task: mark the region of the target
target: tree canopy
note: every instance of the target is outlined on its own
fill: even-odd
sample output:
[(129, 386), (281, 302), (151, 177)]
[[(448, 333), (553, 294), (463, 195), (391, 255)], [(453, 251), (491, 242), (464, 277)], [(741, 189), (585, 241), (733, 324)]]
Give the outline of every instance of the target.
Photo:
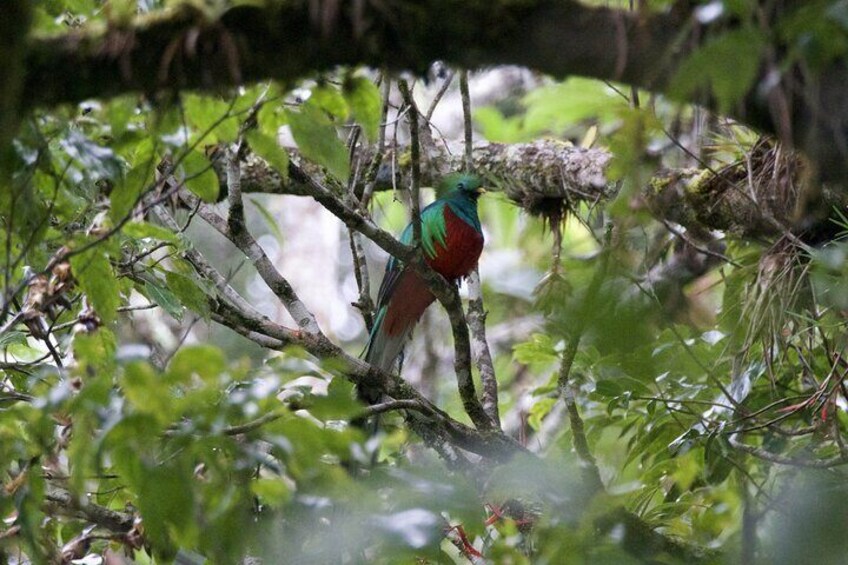
[[(272, 0), (6, 0), (0, 15), (0, 244), (3, 278), (0, 319), (0, 563), (666, 562), (841, 562), (845, 556), (846, 375), (846, 189), (848, 185), (848, 3), (738, 0), (603, 2), (551, 0), (337, 2)], [(396, 238), (445, 175), (457, 171), (476, 172), (490, 189), (478, 205), (487, 243), (479, 267), (459, 286), (429, 268), (420, 249)], [(397, 371), (384, 372), (359, 356), (374, 321), (374, 298), (388, 255), (417, 271), (437, 299), (415, 331)]]

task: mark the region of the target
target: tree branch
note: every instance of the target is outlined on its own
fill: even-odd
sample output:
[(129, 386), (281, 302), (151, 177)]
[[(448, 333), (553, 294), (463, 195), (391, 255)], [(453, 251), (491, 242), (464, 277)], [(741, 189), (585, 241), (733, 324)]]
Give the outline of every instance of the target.
[(483, 303), (482, 286), (479, 275), (479, 271), (475, 269), (469, 276), (467, 280), (469, 299), (467, 311), (468, 325), (470, 330), (475, 360), (479, 371), (482, 388), (482, 406), (487, 415), (495, 426), (500, 428), (500, 421), (498, 399), (498, 385), (493, 362), (486, 336), (485, 322), (487, 314)]
[(264, 251), (247, 229), (243, 214), (243, 208), (239, 207), (241, 214), (234, 214), (231, 207), (228, 220), (224, 220), (196, 197), (185, 190), (181, 190), (179, 196), (191, 209), (197, 209), (198, 215), (212, 227), (236, 246), (250, 260), (263, 280), (283, 304), (301, 330), (316, 335), (322, 333), (315, 317), (298, 296), (287, 279), (282, 276)]
[(134, 515), (123, 512), (118, 512), (90, 502), (88, 498), (78, 499), (69, 492), (65, 490), (53, 487), (47, 487), (46, 498), (48, 504), (55, 506), (59, 512), (64, 514), (82, 519), (114, 532), (126, 533), (133, 527)]
[(591, 312), (596, 307), (598, 294), (606, 276), (611, 252), (610, 246), (611, 240), (611, 226), (608, 226), (601, 252), (600, 261), (581, 303), (581, 307), (565, 349), (558, 377), (558, 385), (559, 393), (565, 403), (571, 427), (574, 448), (581, 462), (586, 486), (593, 492), (603, 491), (604, 488), (596, 462), (589, 448), (584, 429), (583, 420), (579, 413), (575, 398), (575, 387), (570, 381), (570, 375), (574, 360)]
[(232, 7), (215, 20), (190, 5), (138, 17), (129, 23), (113, 22), (107, 27), (95, 26), (33, 41), (28, 63), (25, 99), (31, 105), (48, 105), (114, 96), (126, 92), (149, 92), (172, 88), (211, 89), (268, 79), (290, 81), (341, 65), (363, 64), (395, 70), (424, 70), (436, 59), (461, 68), (495, 64), (518, 64), (556, 75), (577, 74), (644, 85), (664, 86), (683, 50), (678, 43), (689, 31), (687, 15), (653, 14), (639, 18), (625, 11), (588, 7), (573, 1), (539, 0), (535, 2), (458, 3), (451, 0), (430, 0), (416, 7), (397, 1), (363, 5), (362, 12), (340, 10), (334, 21), (318, 21), (305, 3), (280, 2)]
[(848, 456), (843, 454), (837, 455), (827, 459), (820, 459), (791, 457), (771, 452), (763, 448), (746, 444), (736, 438), (734, 433), (734, 435), (729, 436), (729, 442), (733, 447), (760, 459), (773, 463), (781, 465), (804, 468), (808, 468), (825, 469), (839, 466), (848, 465)]
[[(486, 337), (486, 330), (485, 325), (486, 313), (483, 301), (482, 286), (479, 275), (479, 271), (476, 267), (467, 278), (469, 297), (467, 312), (468, 324), (471, 334), (474, 356), (480, 375), (482, 389), (482, 408), (495, 427), (501, 428), (498, 401), (498, 385), (493, 362)], [(464, 137), (463, 170), (469, 173), (474, 172), (473, 151), (473, 130), (470, 95), (468, 81), (468, 73), (465, 69), (459, 72), (459, 81), (463, 115)]]
[(277, 420), (286, 415), (287, 411), (283, 409), (271, 411), (247, 423), (226, 428), (221, 432), (225, 435), (231, 436), (245, 434), (260, 428), (266, 424)]
[[(661, 222), (681, 225), (697, 239), (709, 241), (711, 231), (723, 231), (740, 238), (769, 240), (795, 233), (804, 240), (815, 242), (832, 238), (838, 231), (827, 215), (848, 203), (848, 193), (833, 187), (822, 187), (819, 196), (819, 208), (827, 210), (828, 214), (798, 215), (806, 195), (798, 187), (803, 181), (803, 167), (798, 155), (767, 139), (762, 139), (752, 150), (753, 158), (718, 169), (678, 169), (661, 171), (644, 186), (632, 202), (648, 211)], [(473, 148), (472, 167), (494, 190), (500, 190), (513, 202), (534, 215), (546, 215), (576, 208), (582, 203), (592, 206), (615, 197), (619, 188), (605, 176), (613, 155), (603, 149), (582, 149), (557, 140), (545, 139), (527, 143), (509, 145), (494, 143), (478, 144)], [(300, 175), (291, 175), (287, 183), (262, 160), (249, 155), (242, 167), (243, 188), (245, 192), (309, 195), (314, 192), (303, 179), (312, 171), (308, 163), (299, 164)], [(422, 162), (421, 181), (422, 185), (433, 185), (440, 179), (443, 169), (460, 170), (465, 167), (463, 155), (449, 154), (441, 144), (434, 144), (435, 156)], [(392, 173), (387, 169), (377, 175), (376, 190), (392, 189)], [(409, 183), (410, 168), (408, 164), (398, 168), (401, 183)], [(435, 161), (442, 163), (442, 167), (429, 166)]]
[[(688, 3), (681, 3), (672, 10), (651, 13), (590, 6), (570, 0), (502, 1), (487, 3), (429, 0), (419, 5), (393, 0), (376, 4), (366, 3), (358, 10), (341, 10), (331, 21), (314, 17), (307, 2), (279, 2), (231, 7), (215, 20), (189, 5), (139, 17), (130, 22), (91, 27), (30, 41), (22, 99), (29, 107), (109, 97), (124, 93), (182, 89), (215, 89), (268, 79), (291, 81), (342, 65), (364, 65), (422, 73), (434, 60), (443, 60), (453, 66), (469, 68), (499, 64), (517, 64), (556, 76), (582, 75), (678, 95), (669, 86), (680, 64), (707, 39), (740, 25), (721, 18), (707, 25), (699, 23)], [(848, 168), (845, 139), (848, 128), (848, 107), (843, 103), (848, 65), (840, 58), (816, 75), (798, 70), (796, 61), (776, 60), (762, 66), (761, 74), (740, 103), (734, 106), (733, 116), (762, 130), (789, 137), (817, 163), (821, 179), (844, 181)], [(716, 98), (708, 95), (697, 101), (715, 109)], [(784, 72), (770, 72), (788, 65)]]
[[(258, 312), (230, 287), (223, 276), (195, 249), (189, 247), (184, 256), (199, 273), (213, 282), (222, 298), (210, 300), (212, 319), (265, 347), (277, 350), (293, 345), (301, 347), (319, 360), (334, 360), (331, 370), (334, 374), (348, 379), (355, 384), (381, 388), (388, 397), (398, 400), (413, 400), (423, 407), (428, 416), (424, 419), (409, 419), (411, 428), (426, 441), (430, 438), (444, 442), (445, 438), (458, 447), (497, 461), (509, 461), (515, 453), (525, 451), (519, 444), (498, 430), (489, 430), (487, 418), (479, 431), (458, 422), (423, 397), (399, 376), (383, 372), (364, 362), (349, 355), (319, 332), (315, 334), (291, 329), (276, 323)], [(455, 288), (451, 286), (422, 262), (422, 274), (438, 277), (433, 284), (445, 285), (458, 304), (459, 298)], [(162, 207), (155, 207), (154, 212), (163, 224), (173, 230), (179, 229), (177, 224)], [(465, 328), (465, 345), (468, 349), (467, 327)], [(224, 220), (219, 217), (215, 222), (225, 224)], [(460, 305), (451, 305), (455, 309), (462, 311)], [(445, 447), (432, 445), (435, 449)]]
[(408, 83), (403, 79), (398, 82), (398, 87), (404, 99), (404, 103), (408, 109), (407, 116), (410, 130), (411, 178), (410, 188), (411, 200), (411, 222), (413, 229), (412, 247), (418, 248), (421, 244), (422, 232), (420, 202), (420, 179), (421, 175), (420, 168), (419, 117), (419, 112)]
[[(284, 343), (289, 343), (298, 339), (299, 332), (276, 324), (253, 308), (243, 297), (230, 286), (226, 278), (219, 272), (195, 249), (190, 247), (184, 253), (185, 257), (200, 275), (211, 281), (215, 286), (222, 299), (230, 303), (233, 309), (237, 310), (241, 316), (255, 320), (256, 329), (274, 337)], [(170, 214), (161, 206), (155, 206), (152, 211), (159, 221), (175, 233), (179, 233), (179, 226)]]
[(459, 83), (463, 115), (464, 147), (464, 151), (463, 155), (464, 165), (463, 169), (467, 172), (473, 172), (473, 128), (471, 112), (471, 104), (468, 80), (468, 71), (464, 69), (460, 71)]
[(461, 302), (457, 289), (431, 268), (414, 248), (404, 245), (347, 205), (339, 198), (290, 162), (290, 176), (296, 176), (308, 192), (328, 210), (339, 218), (350, 228), (360, 232), (386, 251), (416, 271), (446, 310), (450, 320), (455, 347), (455, 355), (454, 364), (458, 386), (464, 409), (476, 426), (482, 430), (490, 428), (491, 423), (477, 397), (471, 372), (471, 359), (469, 334)]
[(8, 0), (3, 7), (3, 16), (0, 20), (0, 57), (4, 63), (0, 67), (0, 155), (4, 156), (0, 166), (4, 166), (6, 161), (5, 153), (9, 143), (16, 133), (21, 117), (20, 107), (22, 102), (22, 93), (24, 89), (25, 75), (27, 70), (25, 58), (28, 46), (28, 34), (33, 12), (33, 4), (27, 0)]
[(428, 406), (420, 404), (414, 400), (395, 400), (373, 405), (366, 407), (366, 414), (368, 417), (392, 411), (401, 410), (415, 410), (427, 414), (431, 414)]

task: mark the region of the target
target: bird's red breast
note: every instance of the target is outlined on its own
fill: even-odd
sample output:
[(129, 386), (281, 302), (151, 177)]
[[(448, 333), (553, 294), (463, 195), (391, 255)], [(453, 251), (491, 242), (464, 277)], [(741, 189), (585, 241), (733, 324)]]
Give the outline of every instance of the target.
[(484, 242), (483, 235), (453, 212), (447, 204), (443, 209), (446, 229), (445, 245), (435, 242), (436, 253), (434, 258), (427, 260), (428, 264), (436, 271), (449, 280), (453, 280), (468, 275), (475, 267), (482, 251)]
[[(428, 258), (427, 263), (437, 272), (450, 281), (468, 275), (476, 266), (482, 250), (484, 241), (483, 235), (455, 214), (448, 206), (444, 206), (444, 214), (446, 229), (445, 245), (435, 242), (436, 253), (434, 258)], [(383, 325), (383, 329), (388, 336), (399, 336), (416, 324), (426, 309), (435, 299), (424, 281), (412, 269), (407, 269), (401, 274), (393, 293)]]

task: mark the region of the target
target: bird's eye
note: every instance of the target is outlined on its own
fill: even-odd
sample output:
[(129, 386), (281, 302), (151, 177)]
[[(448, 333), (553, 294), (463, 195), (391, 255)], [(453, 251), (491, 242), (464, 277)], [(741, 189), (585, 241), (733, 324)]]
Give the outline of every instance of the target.
[(464, 191), (466, 187), (464, 182), (459, 182), (457, 186), (458, 189), (462, 191), (463, 189)]

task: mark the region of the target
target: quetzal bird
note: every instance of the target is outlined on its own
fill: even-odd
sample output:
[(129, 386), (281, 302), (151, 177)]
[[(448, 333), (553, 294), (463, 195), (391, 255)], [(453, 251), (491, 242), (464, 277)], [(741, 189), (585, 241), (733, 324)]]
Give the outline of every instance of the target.
[[(466, 174), (449, 176), (443, 184), (446, 193), (421, 211), (421, 243), (427, 264), (449, 281), (454, 281), (469, 274), (476, 266), (483, 247), (484, 239), (477, 211), (477, 199), (485, 191), (478, 177)], [(424, 280), (411, 268), (392, 257), (388, 262), (378, 295), (376, 316), (365, 353), (365, 361), (386, 371), (391, 371), (413, 328), (428, 307), (435, 299)], [(413, 228), (411, 223), (403, 231), (399, 241), (405, 244), (412, 244)]]

